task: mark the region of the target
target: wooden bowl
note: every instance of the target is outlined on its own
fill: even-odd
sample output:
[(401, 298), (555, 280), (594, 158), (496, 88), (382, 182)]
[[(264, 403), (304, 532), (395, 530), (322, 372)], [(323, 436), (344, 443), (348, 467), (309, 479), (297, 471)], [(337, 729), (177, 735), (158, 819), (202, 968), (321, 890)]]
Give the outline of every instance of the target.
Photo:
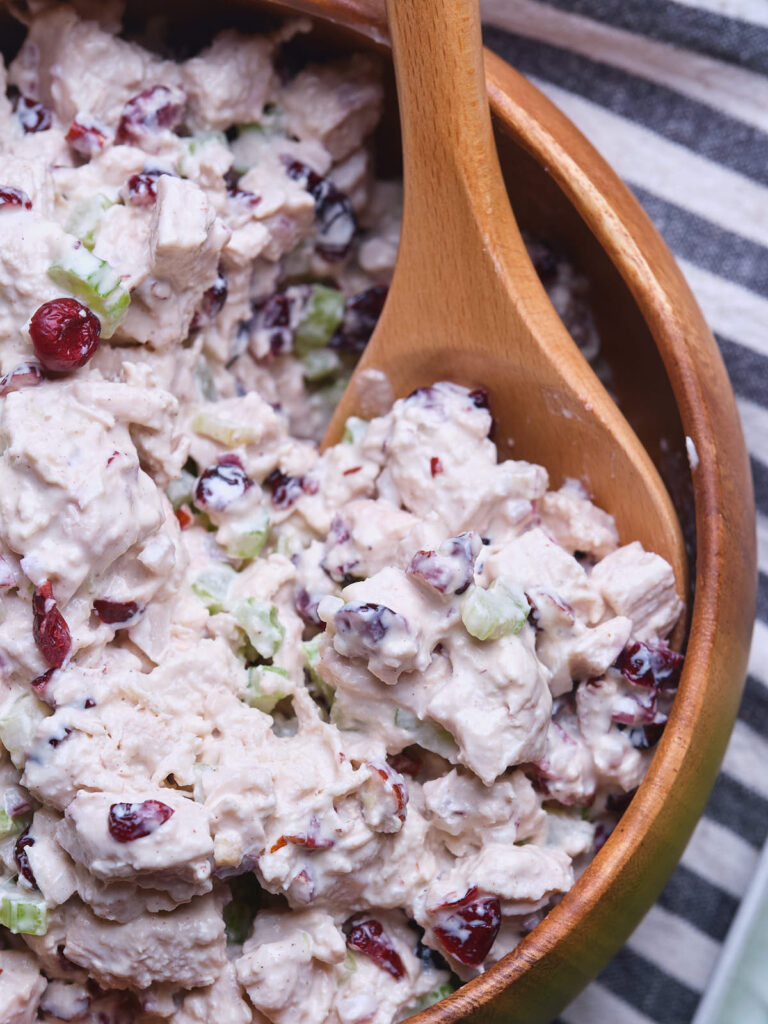
[[(573, 125), (534, 86), (493, 54), (487, 53), (487, 78), (500, 155), (520, 227), (555, 243), (591, 281), (591, 297), (617, 400), (658, 466), (672, 494), (689, 543), (692, 581), (685, 667), (673, 710), (647, 775), (615, 831), (573, 888), (513, 953), (449, 997), (411, 1019), (419, 1024), (445, 1024), (460, 1020), (547, 1024), (618, 950), (661, 891), (702, 812), (722, 759), (740, 700), (753, 621), (756, 584), (754, 505), (748, 459), (731, 388), (716, 344), (689, 289), (666, 246), (628, 189)], [(213, 29), (229, 24), (256, 27), (265, 10), (290, 9), (314, 13), (322, 19), (314, 35), (321, 49), (387, 48), (383, 4), (375, 0), (300, 0), (285, 4), (167, 0), (163, 8), (184, 38), (203, 42)], [(396, 97), (390, 80), (388, 107), (379, 141), (383, 163), (398, 168)], [(130, 21), (157, 15), (157, 6), (145, 0), (128, 0)], [(10, 53), (21, 34), (10, 28), (0, 9), (0, 40)]]

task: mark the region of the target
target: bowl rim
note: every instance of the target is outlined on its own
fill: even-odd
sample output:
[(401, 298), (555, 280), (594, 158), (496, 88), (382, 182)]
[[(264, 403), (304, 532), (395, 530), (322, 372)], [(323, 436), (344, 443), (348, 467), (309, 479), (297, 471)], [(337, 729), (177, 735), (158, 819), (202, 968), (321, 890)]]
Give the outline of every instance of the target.
[[(757, 582), (754, 498), (749, 461), (733, 393), (718, 347), (689, 288), (666, 245), (634, 196), (577, 128), (540, 90), (496, 55), (485, 50), (486, 76), (494, 124), (547, 170), (611, 260), (634, 299), (664, 363), (685, 433), (698, 457), (692, 473), (697, 549), (694, 593), (686, 659), (679, 688), (667, 726), (643, 782), (612, 835), (568, 893), (512, 952), (447, 998), (408, 1019), (417, 1024), (445, 1024), (461, 1020), (494, 1020), (508, 1024), (546, 1024), (586, 985), (620, 947), (663, 888), (700, 816), (719, 769), (740, 702), (754, 618)], [(262, 6), (310, 14), (387, 53), (388, 43), (383, 0), (255, 0)], [(234, 6), (255, 6), (254, 0), (235, 0)]]
[[(669, 878), (702, 811), (718, 773), (741, 699), (754, 618), (757, 581), (754, 498), (749, 460), (733, 393), (720, 352), (692, 293), (667, 246), (630, 190), (572, 122), (534, 85), (495, 54), (485, 50), (486, 79), (495, 129), (501, 129), (549, 173), (611, 260), (631, 294), (657, 348), (671, 385), (689, 450), (698, 461), (691, 469), (697, 541), (695, 586), (684, 669), (672, 712), (646, 776), (614, 832), (569, 892), (512, 952), (447, 998), (408, 1019), (417, 1024), (446, 1024), (461, 1020), (496, 1020), (509, 1024), (546, 1024), (587, 984), (620, 948)], [(386, 54), (389, 49), (384, 0), (267, 0), (271, 5), (306, 12), (348, 31)]]

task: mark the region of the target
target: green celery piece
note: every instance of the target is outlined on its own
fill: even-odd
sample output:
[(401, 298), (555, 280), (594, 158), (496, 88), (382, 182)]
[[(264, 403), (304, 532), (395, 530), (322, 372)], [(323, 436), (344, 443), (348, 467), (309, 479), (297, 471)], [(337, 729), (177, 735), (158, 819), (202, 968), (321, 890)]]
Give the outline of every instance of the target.
[(461, 614), (463, 623), (470, 635), (482, 641), (498, 639), (504, 635), (520, 633), (530, 612), (530, 607), (522, 591), (505, 583), (501, 578), (492, 582), (488, 589), (472, 585), (463, 601)]
[(233, 424), (217, 417), (213, 414), (206, 412), (202, 412), (196, 415), (192, 423), (192, 427), (195, 432), (201, 435), (220, 442), (229, 446), (236, 446), (245, 445), (255, 440), (257, 435), (253, 428), (240, 424)]
[(0, 808), (0, 841), (19, 834), (31, 823), (31, 815), (25, 814), (13, 817), (4, 810)]
[(66, 249), (60, 260), (48, 267), (48, 275), (56, 283), (84, 302), (101, 319), (101, 336), (106, 339), (112, 336), (127, 312), (130, 302), (130, 294), (121, 277), (110, 264), (91, 253), (84, 245)]
[(271, 522), (267, 509), (259, 508), (255, 517), (247, 520), (230, 522), (226, 524), (226, 540), (224, 547), (228, 554), (234, 558), (243, 559), (249, 559), (257, 557), (260, 553), (269, 536)]
[(329, 707), (333, 705), (335, 697), (335, 690), (322, 677), (319, 672), (318, 666), (320, 654), (319, 650), (320, 634), (311, 640), (302, 642), (302, 646), (307, 666), (312, 682)]
[(0, 923), (7, 928), (14, 934), (44, 935), (47, 930), (47, 908), (45, 902), (41, 897), (26, 893), (12, 884), (5, 884), (0, 889)]
[(445, 998), (455, 991), (456, 987), (451, 981), (446, 981), (418, 999), (407, 1012), (409, 1016), (419, 1012)]
[(196, 477), (185, 470), (183, 470), (180, 477), (170, 482), (166, 488), (166, 495), (174, 508), (177, 509), (186, 504), (192, 504), (196, 481)]
[(449, 760), (456, 757), (458, 750), (456, 743), (450, 733), (444, 728), (436, 723), (429, 720), (420, 720), (412, 712), (397, 706), (394, 716), (394, 721), (396, 726), (413, 735), (413, 742)]
[(369, 424), (367, 421), (359, 417), (351, 416), (346, 421), (342, 442), (353, 444), (363, 440)]
[(92, 250), (95, 243), (95, 239), (105, 211), (116, 204), (101, 192), (77, 202), (73, 207), (65, 227), (66, 231), (80, 240), (87, 249)]
[(227, 606), (227, 598), (230, 586), (236, 574), (230, 566), (221, 565), (203, 571), (192, 583), (192, 589), (203, 602), (211, 615), (220, 612)]
[(277, 666), (269, 665), (252, 666), (248, 671), (247, 704), (269, 714), (274, 708), (287, 694), (288, 690), (271, 690), (279, 678), (288, 679), (287, 671)]
[(247, 598), (237, 602), (231, 611), (235, 620), (245, 633), (251, 645), (259, 656), (265, 659), (272, 659), (281, 646), (286, 631), (278, 617), (278, 608), (273, 604), (260, 601), (255, 598)]
[(332, 349), (322, 348), (307, 352), (302, 358), (302, 372), (305, 379), (312, 382), (318, 381), (335, 374), (339, 369), (341, 365), (339, 357)]
[(326, 346), (335, 333), (343, 318), (346, 299), (341, 291), (319, 284), (311, 286), (311, 291), (295, 332), (294, 348), (298, 355), (305, 356), (313, 350)]

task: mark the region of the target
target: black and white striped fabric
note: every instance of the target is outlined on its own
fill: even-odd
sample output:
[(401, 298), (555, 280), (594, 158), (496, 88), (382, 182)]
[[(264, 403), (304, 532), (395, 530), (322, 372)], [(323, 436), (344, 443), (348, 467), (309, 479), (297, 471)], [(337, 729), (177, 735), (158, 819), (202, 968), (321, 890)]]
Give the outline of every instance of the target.
[(579, 127), (630, 185), (673, 251), (718, 339), (737, 397), (751, 458), (757, 499), (760, 584), (757, 619), (745, 696), (721, 773), (708, 806), (671, 881), (624, 948), (589, 988), (561, 1015), (560, 1024), (690, 1024), (768, 831), (768, 0), (482, 0), (486, 44), (535, 82)]

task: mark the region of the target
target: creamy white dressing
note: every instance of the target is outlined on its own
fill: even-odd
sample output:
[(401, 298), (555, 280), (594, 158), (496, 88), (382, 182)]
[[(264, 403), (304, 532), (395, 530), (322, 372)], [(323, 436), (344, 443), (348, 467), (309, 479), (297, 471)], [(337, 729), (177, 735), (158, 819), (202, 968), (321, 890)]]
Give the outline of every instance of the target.
[[(97, 24), (59, 5), (32, 16), (26, 43), (7, 71), (8, 83), (50, 114), (50, 127), (30, 134), (0, 92), (0, 189), (24, 189), (33, 207), (0, 205), (0, 594), (0, 922), (20, 936), (0, 956), (0, 1004), (7, 1024), (126, 1014), (138, 1022), (390, 1024), (429, 1004), (512, 949), (585, 866), (620, 800), (640, 783), (675, 689), (664, 641), (682, 612), (670, 566), (635, 542), (620, 547), (613, 520), (573, 481), (551, 491), (545, 468), (498, 457), (484, 395), (442, 382), (393, 404), (386, 380), (368, 376), (364, 419), (350, 420), (344, 442), (320, 454), (316, 442), (381, 308), (398, 246), (400, 187), (372, 177), (370, 135), (380, 116), (382, 90), (376, 60), (365, 55), (304, 68), (284, 82), (273, 68), (277, 50), (303, 23), (257, 38), (222, 32), (203, 53), (178, 63), (162, 58)], [(28, 370), (38, 360), (29, 319), (44, 302), (73, 295), (92, 307), (102, 326), (100, 345), (86, 365), (57, 378)], [(539, 268), (558, 308), (584, 328), (583, 281), (558, 261)]]

